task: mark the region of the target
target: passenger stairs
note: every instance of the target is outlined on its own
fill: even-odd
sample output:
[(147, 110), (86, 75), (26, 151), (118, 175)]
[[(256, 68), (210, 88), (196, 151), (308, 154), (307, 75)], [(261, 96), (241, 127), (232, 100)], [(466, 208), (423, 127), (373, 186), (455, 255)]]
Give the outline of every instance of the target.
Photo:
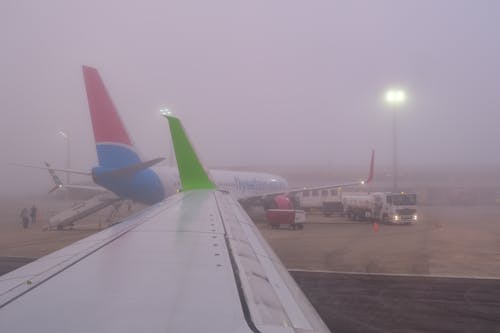
[(49, 230), (56, 228), (57, 230), (61, 230), (68, 226), (73, 226), (74, 223), (90, 215), (122, 200), (113, 194), (111, 193), (101, 193), (87, 200), (79, 202), (74, 205), (70, 208), (59, 213), (49, 218)]

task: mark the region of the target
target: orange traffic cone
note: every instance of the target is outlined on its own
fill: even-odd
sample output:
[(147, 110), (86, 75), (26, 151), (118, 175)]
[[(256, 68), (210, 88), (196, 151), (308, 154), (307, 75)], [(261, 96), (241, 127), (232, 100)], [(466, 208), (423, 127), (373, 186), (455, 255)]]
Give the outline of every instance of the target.
[(373, 224), (373, 228), (374, 232), (378, 232), (379, 230), (379, 226), (377, 222), (374, 222)]

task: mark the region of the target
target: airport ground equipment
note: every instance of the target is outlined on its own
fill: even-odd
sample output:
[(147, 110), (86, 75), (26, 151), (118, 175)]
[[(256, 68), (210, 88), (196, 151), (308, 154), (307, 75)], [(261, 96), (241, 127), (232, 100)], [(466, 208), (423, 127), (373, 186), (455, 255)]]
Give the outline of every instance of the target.
[(409, 224), (417, 221), (416, 194), (406, 193), (375, 192), (362, 194), (355, 193), (351, 194), (343, 194), (342, 198), (343, 214), (352, 220), (363, 220), (370, 219), (377, 220), (384, 223), (403, 224)]
[(271, 196), (263, 200), (263, 205), (266, 211), (266, 220), (272, 229), (279, 229), (281, 225), (288, 225), (292, 230), (299, 229), (303, 229), (303, 225), (306, 221), (305, 212), (304, 210), (296, 210), (293, 200), (295, 198), (284, 195), (278, 195), (276, 196)]
[(306, 221), (306, 215), (305, 211), (301, 210), (287, 209), (267, 209), (266, 212), (266, 219), (272, 229), (279, 229), (281, 225), (287, 225), (293, 230), (297, 229), (302, 230)]
[(75, 222), (84, 218), (94, 213), (122, 200), (111, 193), (102, 193), (84, 201), (77, 202), (72, 207), (57, 214), (49, 218), (49, 229), (54, 229), (61, 230), (68, 226), (72, 226)]
[[(304, 210), (308, 211), (317, 209), (322, 211), (325, 215), (331, 212), (336, 212), (340, 213), (342, 211), (341, 206), (341, 188), (332, 188), (328, 189), (318, 189), (304, 190), (295, 194), (295, 201), (297, 202), (297, 206)], [(324, 207), (327, 206), (325, 214)]]
[(321, 210), (323, 214), (323, 215), (328, 217), (336, 213), (342, 213), (343, 209), (341, 201), (324, 201), (322, 204)]

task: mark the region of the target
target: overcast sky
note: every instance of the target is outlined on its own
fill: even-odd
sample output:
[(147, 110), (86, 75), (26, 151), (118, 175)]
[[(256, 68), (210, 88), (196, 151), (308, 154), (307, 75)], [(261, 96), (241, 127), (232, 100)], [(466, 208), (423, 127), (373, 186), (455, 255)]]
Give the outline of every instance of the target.
[(500, 107), (500, 0), (336, 1), (135, 1), (23, 1), (5, 0), (0, 2), (0, 111), (1, 183), (8, 187), (13, 184), (7, 180), (22, 179), (21, 183), (41, 183), (42, 173), (32, 170), (21, 170), (7, 166), (8, 162), (41, 163), (45, 160), (64, 168), (66, 163), (66, 141), (56, 133), (62, 129), (70, 135), (73, 168), (87, 170), (97, 162), (81, 69), (82, 64), (97, 67), (143, 159), (167, 155), (169, 151), (168, 125), (158, 112), (159, 106), (166, 105), (182, 119), (198, 151), (209, 166), (286, 165), (357, 165), (368, 163), (370, 147), (376, 148), (378, 165), (390, 165), (392, 156), (392, 111), (382, 100), (385, 90), (394, 86), (405, 88), (408, 102), (398, 109), (399, 157), (401, 165), (500, 165), (499, 141)]

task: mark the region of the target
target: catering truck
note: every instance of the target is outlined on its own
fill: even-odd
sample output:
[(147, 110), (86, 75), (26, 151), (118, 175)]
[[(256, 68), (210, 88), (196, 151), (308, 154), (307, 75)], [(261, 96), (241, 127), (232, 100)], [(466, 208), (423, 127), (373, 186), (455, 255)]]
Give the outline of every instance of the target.
[(360, 194), (356, 193), (349, 194), (345, 193), (342, 196), (343, 214), (352, 220), (366, 220), (368, 219), (377, 220), (384, 223), (403, 224), (415, 223), (417, 221), (416, 194), (406, 193), (375, 192), (375, 193)]

